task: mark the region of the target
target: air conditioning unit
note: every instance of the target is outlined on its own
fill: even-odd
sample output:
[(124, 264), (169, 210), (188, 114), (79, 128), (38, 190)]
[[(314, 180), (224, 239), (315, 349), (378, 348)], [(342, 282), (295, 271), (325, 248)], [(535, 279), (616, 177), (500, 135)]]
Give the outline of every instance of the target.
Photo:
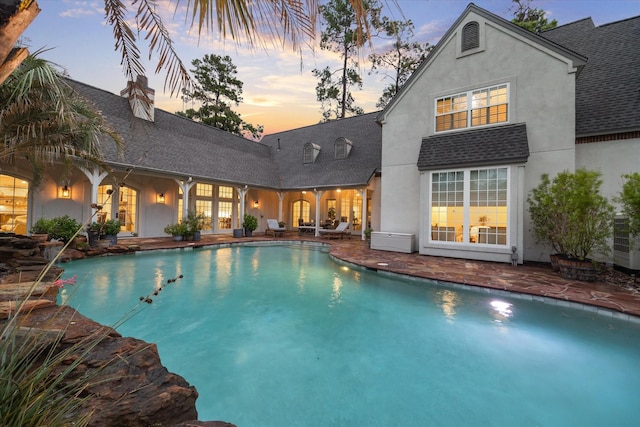
[(616, 215), (614, 222), (614, 258), (613, 260), (615, 265), (629, 270), (640, 271), (640, 239), (636, 239), (636, 241), (631, 240), (628, 230), (628, 218), (621, 215)]

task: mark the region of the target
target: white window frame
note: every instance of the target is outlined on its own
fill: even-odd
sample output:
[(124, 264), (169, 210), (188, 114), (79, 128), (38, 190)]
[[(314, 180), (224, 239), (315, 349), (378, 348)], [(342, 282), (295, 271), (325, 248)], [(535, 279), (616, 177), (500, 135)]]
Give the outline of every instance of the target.
[[(511, 101), (510, 97), (511, 91), (509, 82), (496, 84), (479, 88), (476, 88), (465, 91), (438, 97), (434, 99), (434, 133), (440, 133), (456, 131), (472, 128), (480, 128), (506, 124), (510, 122), (511, 109), (510, 107)], [(493, 107), (505, 104), (507, 105), (506, 120), (492, 123), (488, 123), (477, 125), (472, 125), (473, 117), (473, 112), (485, 108)], [(501, 102), (491, 103), (491, 101), (486, 105), (479, 105), (473, 100), (473, 95), (486, 91), (490, 92), (493, 89), (498, 89), (503, 87), (506, 88), (506, 102)], [(441, 130), (437, 130), (437, 118), (454, 114), (455, 113), (466, 113), (466, 126)], [(438, 113), (438, 103), (448, 98), (453, 98), (457, 99), (465, 97), (464, 105), (464, 109), (454, 110), (442, 113)]]
[[(512, 210), (511, 195), (512, 188), (514, 184), (512, 180), (512, 167), (508, 165), (498, 165), (494, 166), (481, 166), (462, 168), (443, 170), (434, 170), (429, 172), (429, 181), (427, 217), (426, 225), (428, 240), (429, 244), (438, 244), (456, 246), (463, 246), (466, 248), (508, 248), (510, 244), (511, 226), (511, 214)], [(471, 171), (488, 170), (493, 170), (506, 169), (507, 175), (506, 206), (506, 235), (504, 244), (490, 243), (470, 243), (470, 237), (471, 217), (470, 213), (471, 201), (471, 190), (470, 181)], [(433, 193), (432, 189), (433, 181), (433, 174), (448, 173), (451, 172), (463, 172), (463, 201), (462, 208), (464, 211), (462, 242), (456, 241), (436, 240), (432, 238), (432, 231)]]

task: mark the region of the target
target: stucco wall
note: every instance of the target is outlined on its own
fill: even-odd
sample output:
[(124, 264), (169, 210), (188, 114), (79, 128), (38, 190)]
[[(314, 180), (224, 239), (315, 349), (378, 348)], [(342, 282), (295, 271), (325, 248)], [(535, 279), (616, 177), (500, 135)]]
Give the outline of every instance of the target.
[[(575, 159), (574, 131), (575, 127), (575, 74), (570, 61), (557, 53), (518, 34), (471, 13), (458, 25), (459, 30), (469, 21), (478, 21), (481, 26), (481, 47), (477, 53), (460, 56), (457, 31), (453, 31), (432, 56), (428, 64), (423, 65), (395, 103), (387, 112), (383, 126), (381, 230), (412, 233), (420, 237), (420, 208), (422, 199), (424, 216), (428, 213), (426, 188), (421, 194), (417, 160), (422, 138), (434, 135), (434, 98), (501, 83), (510, 83), (509, 123), (526, 123), (529, 147), (531, 154), (524, 172), (524, 195), (538, 183), (541, 174), (545, 172), (554, 175), (557, 171), (574, 168)], [(545, 250), (536, 246), (528, 232), (529, 225), (524, 205), (519, 213), (524, 234), (524, 259), (545, 259)], [(418, 245), (426, 245), (424, 241), (417, 241)]]
[(601, 172), (603, 181), (601, 189), (602, 194), (611, 200), (617, 196), (621, 189), (623, 182), (622, 175), (636, 172), (640, 172), (640, 139), (627, 139), (625, 140), (588, 143), (576, 145), (576, 168), (584, 168)]

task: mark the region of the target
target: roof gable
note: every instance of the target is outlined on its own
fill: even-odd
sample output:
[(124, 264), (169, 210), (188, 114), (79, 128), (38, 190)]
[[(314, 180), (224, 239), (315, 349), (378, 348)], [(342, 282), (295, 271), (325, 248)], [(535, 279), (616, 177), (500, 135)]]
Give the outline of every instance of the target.
[[(456, 35), (463, 32), (463, 28), (470, 20), (472, 15), (494, 26), (514, 35), (523, 41), (539, 47), (568, 62), (570, 67), (578, 69), (585, 64), (586, 58), (562, 46), (529, 31), (482, 8), (470, 3), (460, 16), (442, 37), (423, 62), (384, 109), (378, 114), (377, 119), (381, 124), (385, 121), (387, 115), (411, 88), (415, 82), (438, 56), (447, 44), (451, 42)], [(483, 30), (481, 25), (480, 32), (480, 46), (464, 51), (464, 55), (476, 53), (483, 50), (482, 43), (482, 34)], [(461, 46), (463, 36), (460, 36), (458, 42)]]

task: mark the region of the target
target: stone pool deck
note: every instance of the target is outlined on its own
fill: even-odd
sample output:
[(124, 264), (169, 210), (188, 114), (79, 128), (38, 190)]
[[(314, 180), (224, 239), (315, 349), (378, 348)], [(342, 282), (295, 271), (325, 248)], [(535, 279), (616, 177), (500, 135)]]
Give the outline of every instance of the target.
[[(514, 267), (509, 264), (477, 261), (390, 252), (370, 249), (367, 241), (361, 241), (358, 235), (346, 240), (319, 238), (287, 231), (284, 236), (275, 238), (257, 232), (251, 238), (234, 238), (230, 236), (204, 235), (199, 242), (174, 242), (171, 237), (150, 239), (140, 238), (118, 238), (119, 245), (137, 245), (141, 251), (187, 247), (199, 247), (219, 244), (236, 243), (247, 243), (257, 241), (300, 241), (321, 242), (330, 245), (330, 254), (339, 260), (371, 269), (444, 282), (483, 288), (498, 294), (505, 291), (520, 293), (522, 298), (529, 298), (559, 305), (566, 305), (570, 302), (580, 304), (583, 308), (603, 315), (636, 322), (640, 322), (640, 286), (620, 286), (609, 283), (608, 278), (603, 275), (595, 282), (582, 282), (564, 279), (557, 273), (553, 272), (549, 264), (539, 263), (528, 263)], [(632, 284), (634, 279), (629, 278)]]

